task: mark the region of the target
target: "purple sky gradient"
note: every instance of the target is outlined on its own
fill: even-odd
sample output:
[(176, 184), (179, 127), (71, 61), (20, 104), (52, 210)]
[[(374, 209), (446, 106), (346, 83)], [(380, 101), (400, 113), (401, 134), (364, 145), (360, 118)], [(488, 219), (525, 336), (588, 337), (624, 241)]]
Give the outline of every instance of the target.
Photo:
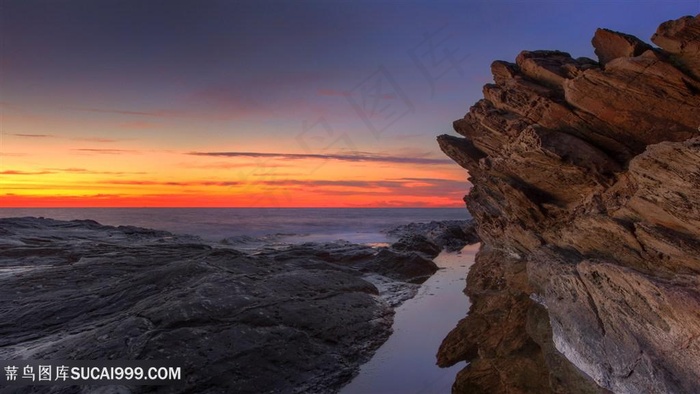
[[(75, 151), (113, 153), (159, 149), (181, 152), (255, 152), (295, 155), (336, 155), (362, 151), (378, 157), (420, 157), (426, 160), (445, 160), (435, 141), (436, 135), (451, 132), (451, 122), (463, 116), (481, 96), (481, 86), (491, 81), (489, 65), (495, 59), (512, 61), (521, 50), (559, 49), (577, 56), (595, 57), (590, 42), (596, 28), (603, 27), (630, 33), (648, 41), (661, 21), (700, 13), (700, 0), (665, 1), (304, 1), (50, 0), (0, 0), (0, 111), (9, 120), (1, 133), (25, 144), (51, 144), (60, 139), (93, 144), (76, 146)], [(4, 148), (7, 159), (20, 153)]]

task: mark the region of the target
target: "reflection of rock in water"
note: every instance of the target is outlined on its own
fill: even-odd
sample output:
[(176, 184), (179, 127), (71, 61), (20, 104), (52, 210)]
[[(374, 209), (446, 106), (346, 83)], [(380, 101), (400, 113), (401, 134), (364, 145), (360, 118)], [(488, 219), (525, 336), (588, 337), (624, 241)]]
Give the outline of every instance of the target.
[(652, 40), (663, 49), (653, 49), (634, 37), (600, 29), (593, 40), (600, 62), (553, 51), (521, 52), (515, 64), (499, 61), (492, 64), (495, 83), (484, 86), (484, 98), (453, 126), (464, 138), (443, 135), (437, 139), (444, 152), (469, 171), (474, 186), (466, 202), (476, 222), (484, 246), (468, 278), (467, 290), (474, 303), (469, 314), (444, 341), (438, 359), (442, 366), (469, 359), (472, 363), (459, 374), (453, 391), (471, 393), (527, 392), (595, 392), (608, 390), (637, 393), (697, 392), (700, 379), (700, 281), (700, 137), (700, 15), (663, 23)]
[[(92, 221), (54, 221), (46, 218), (0, 219), (3, 234), (0, 238), (0, 299), (8, 301), (3, 307), (0, 329), (0, 359), (183, 359), (185, 383), (160, 388), (169, 392), (327, 392), (341, 386), (390, 334), (393, 315), (392, 307), (415, 295), (418, 284), (437, 270), (434, 263), (418, 254), (344, 243), (306, 244), (249, 255), (226, 247), (213, 248), (195, 237), (177, 236), (166, 232), (129, 227), (108, 227)], [(44, 392), (42, 386), (28, 386), (18, 392)], [(134, 386), (135, 393), (146, 389), (141, 386)]]

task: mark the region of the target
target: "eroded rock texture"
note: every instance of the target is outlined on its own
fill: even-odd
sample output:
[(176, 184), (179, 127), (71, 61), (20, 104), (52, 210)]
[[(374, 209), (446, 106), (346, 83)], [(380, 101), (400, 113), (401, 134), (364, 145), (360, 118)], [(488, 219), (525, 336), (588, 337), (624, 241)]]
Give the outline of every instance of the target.
[(483, 247), (468, 278), (467, 292), (474, 302), (468, 316), (446, 337), (438, 355), (438, 363), (444, 367), (465, 359), (472, 363), (459, 374), (452, 391), (462, 393), (544, 393), (549, 392), (700, 393), (700, 15), (663, 23), (651, 40), (661, 48), (654, 48), (632, 36), (601, 29), (592, 38), (599, 62), (556, 51), (522, 52), (513, 63), (498, 61), (491, 65), (495, 83), (484, 86), (484, 99), (476, 103), (465, 117), (454, 122), (454, 130), (464, 137), (444, 135), (437, 138), (443, 151), (469, 172), (474, 187), (465, 201), (477, 223)]
[[(337, 391), (390, 335), (394, 306), (415, 295), (419, 284), (438, 269), (433, 262), (414, 252), (379, 249), (344, 242), (296, 245), (251, 255), (218, 245), (207, 245), (195, 237), (173, 235), (168, 232), (131, 227), (107, 227), (92, 221), (60, 221), (32, 218), (12, 218), (0, 220), (0, 360), (104, 360), (109, 359), (180, 360), (185, 380), (177, 385), (163, 386), (103, 387), (107, 392), (222, 393), (327, 393)], [(94, 387), (46, 386), (0, 386), (1, 393), (62, 393), (93, 392)]]

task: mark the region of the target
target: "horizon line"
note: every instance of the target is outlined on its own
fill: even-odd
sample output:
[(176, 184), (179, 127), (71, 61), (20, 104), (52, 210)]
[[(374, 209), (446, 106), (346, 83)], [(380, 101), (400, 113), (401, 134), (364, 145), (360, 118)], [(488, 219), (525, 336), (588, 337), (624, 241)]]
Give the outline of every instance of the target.
[(304, 206), (83, 206), (79, 207), (75, 206), (14, 206), (12, 207), (0, 207), (0, 210), (5, 209), (456, 209), (467, 208), (463, 206), (435, 206), (431, 207), (423, 206), (355, 206), (351, 207), (345, 206), (320, 206), (316, 207)]

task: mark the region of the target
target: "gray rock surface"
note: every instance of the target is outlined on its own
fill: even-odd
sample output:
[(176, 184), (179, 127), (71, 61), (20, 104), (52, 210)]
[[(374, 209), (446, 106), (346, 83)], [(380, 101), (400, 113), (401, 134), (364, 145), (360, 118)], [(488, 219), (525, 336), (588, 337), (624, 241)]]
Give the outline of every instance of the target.
[[(61, 221), (39, 218), (13, 218), (0, 220), (0, 359), (183, 359), (185, 381), (175, 386), (121, 386), (124, 392), (212, 393), (219, 392), (254, 393), (329, 393), (342, 386), (390, 335), (394, 306), (415, 294), (418, 284), (437, 269), (433, 262), (415, 253), (379, 249), (346, 243), (306, 244), (249, 255), (221, 245), (215, 248), (194, 237), (174, 235), (168, 232), (129, 227), (105, 227), (93, 221)], [(81, 392), (77, 387), (9, 387), (10, 392)]]
[(431, 258), (436, 257), (443, 249), (425, 236), (420, 234), (408, 234), (403, 236), (396, 242), (391, 245), (392, 248), (396, 250), (407, 251), (415, 251), (423, 254)]
[[(479, 237), (476, 231), (476, 222), (472, 220), (446, 220), (444, 221), (433, 221), (426, 223), (412, 223), (405, 225), (398, 226), (387, 231), (388, 236), (398, 239), (398, 241), (392, 245), (393, 249), (406, 250), (420, 251), (429, 255), (435, 255), (435, 249), (442, 249), (453, 252), (461, 250), (464, 246), (479, 242)], [(438, 247), (431, 246), (431, 243)]]

